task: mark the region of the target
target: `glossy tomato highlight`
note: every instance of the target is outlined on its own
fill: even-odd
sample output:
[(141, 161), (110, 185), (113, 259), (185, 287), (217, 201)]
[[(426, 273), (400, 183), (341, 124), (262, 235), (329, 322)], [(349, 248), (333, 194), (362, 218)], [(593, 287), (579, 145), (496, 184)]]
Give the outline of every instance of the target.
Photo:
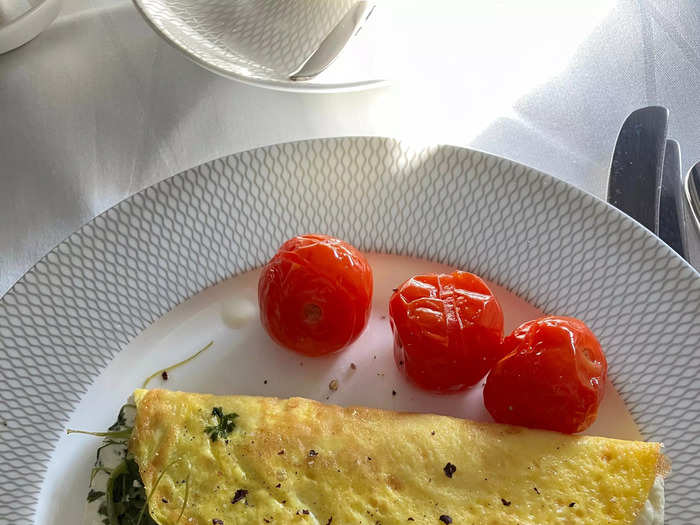
[(599, 342), (589, 328), (581, 321), (574, 318), (549, 316), (523, 324), (504, 340), (504, 350), (506, 354), (494, 367), (487, 379), (484, 391), (484, 401), (487, 409), (497, 422), (558, 431), (566, 433), (580, 432), (589, 427), (596, 418), (599, 405), (603, 398), (607, 371), (607, 362)]
[(318, 356), (338, 351), (353, 342), (365, 328), (370, 312), (373, 287), (372, 271), (364, 255), (348, 243), (326, 235), (309, 234), (298, 236), (286, 241), (263, 269), (259, 280), (258, 291), (261, 321), (270, 336), (279, 344), (287, 348), (309, 356)]
[(479, 381), (502, 355), (501, 346), (503, 327), (503, 313), (497, 300), (489, 288), (478, 276), (467, 272), (456, 271), (450, 274), (432, 274), (415, 276), (404, 283), (395, 291), (390, 300), (389, 311), (391, 326), (394, 336), (394, 355), (397, 366), (414, 383), (424, 389), (440, 393), (454, 392), (466, 389)]

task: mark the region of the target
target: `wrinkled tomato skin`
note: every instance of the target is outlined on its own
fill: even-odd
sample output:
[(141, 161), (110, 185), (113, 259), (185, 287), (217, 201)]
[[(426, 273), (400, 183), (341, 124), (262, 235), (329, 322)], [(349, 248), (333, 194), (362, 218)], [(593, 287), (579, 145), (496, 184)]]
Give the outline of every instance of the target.
[(501, 356), (501, 347), (503, 328), (503, 313), (498, 301), (486, 284), (477, 276), (467, 272), (457, 271), (450, 274), (432, 274), (415, 276), (403, 283), (391, 296), (389, 306), (390, 322), (394, 337), (394, 356), (396, 364), (407, 378), (422, 389), (438, 393), (449, 393), (461, 391), (477, 383)]
[(298, 236), (286, 241), (263, 269), (258, 283), (258, 294), (261, 322), (272, 339), (282, 346), (308, 356), (320, 356), (341, 350), (357, 339), (366, 326), (370, 313), (373, 288), (372, 271), (364, 255), (348, 243), (326, 235), (308, 234)]
[(590, 329), (581, 321), (575, 318), (550, 316), (524, 323), (505, 339), (503, 344), (505, 355), (494, 367), (487, 379), (484, 391), (485, 407), (497, 422), (569, 433), (581, 432), (590, 426), (596, 418), (599, 406), (603, 398), (607, 372), (607, 362), (600, 344)]

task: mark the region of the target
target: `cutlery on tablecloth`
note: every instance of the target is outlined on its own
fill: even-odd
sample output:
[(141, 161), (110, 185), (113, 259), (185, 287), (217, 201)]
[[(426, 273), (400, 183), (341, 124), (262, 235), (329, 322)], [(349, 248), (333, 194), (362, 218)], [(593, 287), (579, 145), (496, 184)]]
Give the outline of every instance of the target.
[(685, 259), (689, 258), (689, 245), (695, 238), (687, 233), (690, 226), (685, 219), (685, 203), (687, 198), (695, 223), (700, 233), (700, 162), (691, 169), (685, 182), (685, 197), (681, 166), (680, 146), (676, 140), (667, 139), (669, 111), (659, 105), (637, 109), (629, 115), (621, 127), (612, 157), (607, 196), (608, 202), (633, 218), (658, 236)]

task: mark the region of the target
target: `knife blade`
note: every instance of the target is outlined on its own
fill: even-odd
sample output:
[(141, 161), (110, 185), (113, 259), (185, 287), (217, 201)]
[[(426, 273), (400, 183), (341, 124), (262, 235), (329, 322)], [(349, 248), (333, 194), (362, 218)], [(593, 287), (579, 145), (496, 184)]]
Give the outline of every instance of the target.
[(658, 106), (650, 106), (633, 111), (622, 125), (615, 147), (611, 164), (607, 198), (608, 202), (636, 220), (654, 233), (658, 232), (662, 170), (668, 124), (668, 109)]
[(663, 164), (660, 199), (658, 236), (680, 255), (687, 260), (687, 244), (685, 219), (683, 207), (683, 195), (680, 150), (678, 142), (669, 138), (666, 142)]
[(374, 8), (374, 3), (367, 1), (359, 1), (350, 8), (320, 44), (316, 50), (310, 55), (298, 69), (289, 76), (290, 80), (297, 81), (309, 80), (324, 71), (337, 57), (352, 36), (358, 32), (361, 26), (371, 14)]

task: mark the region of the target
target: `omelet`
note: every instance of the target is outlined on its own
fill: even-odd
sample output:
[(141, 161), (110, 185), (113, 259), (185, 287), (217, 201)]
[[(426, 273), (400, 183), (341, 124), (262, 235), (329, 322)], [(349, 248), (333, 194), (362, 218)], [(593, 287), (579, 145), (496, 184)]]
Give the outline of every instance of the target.
[(129, 450), (137, 462), (147, 495), (150, 515), (160, 525), (310, 524), (319, 525), (424, 523), (429, 524), (633, 524), (643, 510), (661, 463), (660, 443), (627, 441), (587, 436), (576, 436), (427, 414), (401, 413), (369, 408), (332, 406), (301, 398), (283, 399), (247, 396), (219, 396), (158, 390), (137, 390), (134, 395), (137, 409)]

